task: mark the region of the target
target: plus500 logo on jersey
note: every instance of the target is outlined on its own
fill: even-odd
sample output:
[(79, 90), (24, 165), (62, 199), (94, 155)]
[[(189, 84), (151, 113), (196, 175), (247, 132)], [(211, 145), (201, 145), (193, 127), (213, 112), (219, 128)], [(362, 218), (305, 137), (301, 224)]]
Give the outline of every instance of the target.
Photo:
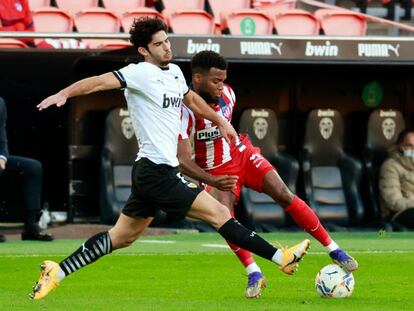
[(200, 141), (213, 140), (221, 137), (221, 134), (218, 128), (216, 127), (211, 127), (213, 128), (209, 128), (201, 130), (197, 132), (197, 140)]
[(182, 99), (179, 97), (167, 97), (167, 96), (165, 93), (163, 96), (163, 108), (173, 107), (177, 108), (182, 106), (181, 105)]

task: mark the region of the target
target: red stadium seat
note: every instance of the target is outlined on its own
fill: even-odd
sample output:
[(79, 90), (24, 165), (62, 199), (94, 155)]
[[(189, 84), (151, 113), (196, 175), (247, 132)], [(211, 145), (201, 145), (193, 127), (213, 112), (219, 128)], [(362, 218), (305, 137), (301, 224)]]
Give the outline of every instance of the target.
[(176, 11), (183, 10), (204, 10), (205, 0), (162, 0), (162, 2), (165, 8), (162, 13), (163, 13), (165, 17), (170, 15)]
[(53, 7), (44, 7), (42, 8), (38, 8), (33, 11), (33, 19), (36, 32), (73, 32), (73, 20), (68, 14), (61, 10)]
[(51, 0), (29, 0), (28, 2), (29, 6), (32, 11), (38, 8), (45, 7), (49, 7), (51, 4)]
[(314, 12), (314, 16), (320, 21), (321, 27), (326, 35), (339, 36), (365, 36), (367, 31), (367, 22), (365, 18), (351, 11), (342, 10), (320, 9)]
[(285, 1), (286, 0), (252, 0), (252, 4), (253, 8), (260, 9), (258, 8), (263, 7), (277, 3)]
[(217, 26), (220, 26), (222, 19), (222, 15), (226, 15), (229, 14), (234, 11), (238, 10), (249, 9), (250, 7), (250, 0), (233, 0), (229, 1), (217, 0), (209, 0), (209, 3), (215, 18), (215, 22)]
[(73, 16), (80, 11), (85, 9), (94, 7), (98, 7), (98, 0), (55, 0), (57, 7), (65, 11), (69, 14)]
[(0, 49), (3, 48), (28, 48), (28, 46), (23, 42), (15, 39), (7, 38), (0, 38)]
[(181, 11), (177, 11), (168, 18), (169, 26), (172, 29), (173, 33), (184, 34), (214, 34), (215, 25), (214, 21), (214, 17), (202, 10), (185, 10)]
[(125, 40), (102, 40), (99, 45), (97, 45), (98, 48), (109, 49), (118, 49), (130, 47), (132, 46), (131, 43)]
[(275, 1), (267, 3), (269, 4), (264, 3), (263, 2), (261, 6), (257, 7), (258, 10), (267, 14), (272, 17), (276, 15), (278, 12), (287, 10), (294, 9), (296, 5), (296, 0), (277, 0)]
[[(78, 32), (107, 33), (116, 33), (120, 32), (120, 21), (117, 16), (113, 13), (105, 9), (101, 8), (94, 9), (89, 9), (83, 10), (75, 15), (74, 20), (75, 27), (77, 28)], [(103, 44), (108, 41), (108, 40), (96, 39), (84, 39), (83, 42), (87, 43), (90, 47), (94, 48), (99, 46)], [(111, 42), (113, 40), (109, 40)]]
[(155, 18), (165, 19), (164, 18), (160, 13), (153, 9), (149, 8), (141, 8), (137, 9), (131, 10), (125, 13), (121, 16), (121, 25), (125, 32), (129, 32), (129, 30), (135, 18), (138, 18), (146, 16), (147, 16)]
[(233, 12), (229, 14), (223, 18), (222, 27), (223, 30), (228, 30), (230, 34), (239, 35), (268, 35), (272, 34), (273, 27), (271, 19), (265, 14), (260, 12), (253, 9), (246, 9)]
[(320, 26), (318, 20), (310, 13), (306, 11), (299, 9), (292, 9), (278, 12), (274, 17), (274, 26), (278, 35), (319, 35)]
[(80, 32), (91, 32), (116, 33), (120, 32), (120, 21), (116, 15), (110, 11), (102, 8), (98, 8), (94, 9), (86, 9), (81, 11), (75, 15), (74, 20), (76, 28)]
[(145, 7), (145, 0), (102, 0), (103, 4), (106, 9), (110, 10), (119, 16), (121, 16), (125, 13), (132, 10)]

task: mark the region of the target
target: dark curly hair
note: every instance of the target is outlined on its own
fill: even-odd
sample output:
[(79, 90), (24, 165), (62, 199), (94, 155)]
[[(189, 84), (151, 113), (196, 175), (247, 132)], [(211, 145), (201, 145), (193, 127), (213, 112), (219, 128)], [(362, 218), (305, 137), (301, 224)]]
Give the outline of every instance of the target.
[(148, 49), (148, 45), (152, 40), (152, 36), (156, 33), (163, 30), (163, 31), (167, 32), (167, 27), (165, 23), (161, 19), (157, 18), (142, 17), (142, 18), (135, 19), (133, 23), (129, 32), (130, 36), (130, 41), (137, 50), (140, 46)]
[(396, 145), (401, 145), (405, 139), (408, 134), (414, 134), (414, 129), (412, 128), (406, 128), (400, 132), (396, 141)]
[(227, 70), (227, 63), (225, 59), (219, 54), (213, 51), (202, 51), (193, 56), (191, 63), (191, 69), (192, 73), (204, 73), (208, 72), (212, 68), (216, 68), (222, 70)]

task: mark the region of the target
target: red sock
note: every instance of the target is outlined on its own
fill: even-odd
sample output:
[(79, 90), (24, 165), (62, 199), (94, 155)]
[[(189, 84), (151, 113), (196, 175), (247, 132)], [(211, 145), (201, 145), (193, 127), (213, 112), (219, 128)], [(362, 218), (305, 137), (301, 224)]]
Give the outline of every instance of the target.
[(298, 226), (300, 227), (310, 234), (316, 239), (324, 246), (327, 246), (332, 240), (326, 230), (321, 223), (319, 219), (312, 209), (302, 200), (299, 197), (295, 196), (293, 200), (289, 206), (284, 210), (289, 213)]
[[(252, 255), (249, 251), (242, 249), (234, 244), (228, 241), (226, 241), (235, 254), (243, 265), (245, 267), (249, 266), (250, 264), (255, 262)], [(234, 217), (234, 211), (230, 211), (231, 216)]]

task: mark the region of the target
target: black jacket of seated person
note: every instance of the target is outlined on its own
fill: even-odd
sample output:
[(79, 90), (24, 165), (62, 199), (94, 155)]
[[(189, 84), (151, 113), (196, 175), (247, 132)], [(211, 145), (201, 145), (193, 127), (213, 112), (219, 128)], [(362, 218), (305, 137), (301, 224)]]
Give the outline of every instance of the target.
[[(0, 96), (0, 178), (7, 178), (11, 175), (18, 175), (22, 182), (22, 198), (25, 212), (24, 227), (22, 234), (22, 239), (26, 240), (53, 241), (53, 236), (41, 233), (38, 223), (38, 218), (40, 210), (42, 179), (42, 166), (40, 162), (31, 158), (16, 156), (9, 156), (7, 136), (6, 130), (7, 114), (6, 105), (3, 99)], [(0, 243), (5, 240), (4, 235), (0, 234)]]

